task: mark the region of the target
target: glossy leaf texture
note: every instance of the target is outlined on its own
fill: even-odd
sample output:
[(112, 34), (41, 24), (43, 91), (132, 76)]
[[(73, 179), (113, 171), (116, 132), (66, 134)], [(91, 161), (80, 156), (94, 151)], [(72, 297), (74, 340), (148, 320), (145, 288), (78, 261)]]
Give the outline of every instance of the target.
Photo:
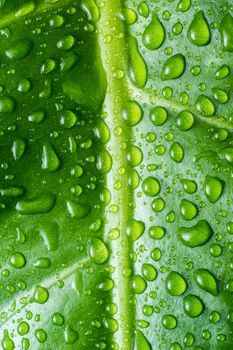
[(118, 0), (6, 0), (0, 2), (0, 77), (0, 274), (0, 349), (67, 350), (111, 350), (231, 350), (233, 345), (233, 269), (232, 260), (233, 244), (232, 187), (233, 142), (232, 95), (233, 9), (231, 1), (158, 0), (154, 1)]

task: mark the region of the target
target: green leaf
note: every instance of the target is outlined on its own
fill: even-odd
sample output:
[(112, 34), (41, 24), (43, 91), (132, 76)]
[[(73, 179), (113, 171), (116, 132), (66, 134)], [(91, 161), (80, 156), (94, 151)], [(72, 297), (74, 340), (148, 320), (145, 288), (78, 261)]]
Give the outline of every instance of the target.
[(231, 350), (233, 346), (233, 298), (232, 245), (233, 224), (232, 209), (233, 179), (232, 64), (232, 3), (228, 0), (221, 4), (206, 1), (176, 0), (137, 1), (133, 0), (96, 1), (92, 0), (0, 0), (1, 69), (0, 106), (0, 337), (0, 349), (67, 350), (111, 349), (116, 350)]

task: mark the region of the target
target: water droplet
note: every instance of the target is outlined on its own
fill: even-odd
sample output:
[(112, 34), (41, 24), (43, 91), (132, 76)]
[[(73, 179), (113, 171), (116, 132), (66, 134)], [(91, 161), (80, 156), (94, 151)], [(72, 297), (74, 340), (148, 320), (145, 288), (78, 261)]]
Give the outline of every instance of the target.
[(220, 321), (221, 315), (220, 316), (219, 312), (215, 311), (212, 311), (209, 317), (210, 322), (216, 324), (214, 323), (218, 323)]
[(122, 19), (127, 23), (125, 24), (131, 25), (135, 23), (136, 23), (136, 22), (138, 18), (137, 14), (133, 9), (129, 8), (123, 8), (122, 13), (121, 15), (120, 15)]
[(161, 250), (158, 248), (154, 248), (151, 252), (150, 257), (151, 255), (151, 258), (155, 261), (160, 261), (160, 260), (162, 256)]
[[(111, 156), (107, 150), (103, 150), (99, 152), (97, 156), (96, 166), (99, 171), (104, 174), (108, 173), (111, 170), (112, 166), (112, 160)], [(88, 145), (88, 142), (85, 144), (83, 145)], [(92, 141), (90, 140), (91, 141), (90, 146), (92, 143)], [(82, 147), (85, 148), (85, 147), (86, 146)]]
[(165, 108), (161, 107), (162, 106), (159, 106), (155, 107), (150, 110), (149, 117), (152, 122), (155, 126), (159, 126), (163, 125), (166, 121), (168, 116), (168, 114)]
[(195, 273), (194, 275), (195, 281), (200, 288), (215, 296), (219, 295), (218, 294), (218, 287), (217, 282), (214, 276), (211, 272), (206, 269), (198, 269)]
[(186, 65), (185, 57), (181, 54), (176, 54), (168, 59), (164, 64), (161, 76), (161, 79), (164, 80), (176, 79), (178, 78), (184, 73)]
[(133, 350), (152, 350), (152, 348), (150, 344), (143, 333), (139, 330), (136, 330), (135, 333), (134, 341)]
[(196, 103), (196, 108), (199, 113), (206, 117), (210, 117), (214, 115), (215, 111), (215, 107), (213, 103), (207, 96), (201, 95), (200, 95), (197, 100)]
[(134, 85), (139, 88), (143, 88), (145, 85), (147, 81), (147, 67), (138, 49), (138, 44), (137, 40), (133, 37), (129, 37), (128, 41), (129, 51), (129, 71), (130, 77)]
[(37, 339), (39, 343), (43, 343), (45, 342), (47, 338), (47, 334), (46, 333), (44, 330), (45, 329), (36, 329), (35, 333), (36, 339)]
[(200, 246), (205, 244), (209, 241), (213, 234), (213, 232), (209, 224), (206, 220), (200, 220), (194, 226), (188, 227), (180, 227), (177, 232), (178, 239), (186, 246), (191, 247), (191, 248)]
[(3, 350), (13, 350), (15, 349), (15, 345), (13, 341), (9, 336), (9, 334), (7, 330), (4, 330), (4, 336), (1, 343)]
[(96, 22), (98, 21), (100, 17), (100, 13), (98, 8), (94, 0), (82, 0), (81, 4), (81, 8), (84, 10), (87, 15), (89, 21)]
[(138, 11), (140, 15), (146, 18), (149, 16), (149, 8), (146, 2), (144, 1), (143, 1), (139, 3), (138, 7)]
[(68, 55), (62, 58), (61, 59), (60, 65), (60, 69), (62, 72), (66, 72), (70, 70), (76, 63), (78, 59), (76, 55), (72, 52), (71, 51)]
[(24, 321), (23, 321), (21, 322), (20, 322), (17, 328), (18, 333), (21, 337), (22, 336), (26, 335), (29, 331), (30, 328), (28, 323)]
[(54, 222), (46, 222), (46, 223), (41, 225), (39, 231), (40, 235), (43, 240), (45, 245), (49, 252), (50, 251), (54, 251), (58, 248), (59, 230), (58, 225)]
[(26, 145), (24, 141), (20, 139), (16, 139), (13, 143), (12, 148), (11, 148), (13, 156), (15, 160), (19, 160), (23, 155), (25, 151)]
[(15, 253), (11, 255), (9, 259), (9, 263), (12, 267), (20, 269), (24, 267), (26, 263), (26, 260), (23, 254), (18, 252), (15, 252)]
[(91, 240), (91, 243), (89, 251), (90, 256), (92, 259), (96, 264), (102, 264), (107, 261), (107, 260), (109, 256), (109, 251), (105, 243), (99, 238), (96, 238), (96, 237)]
[(136, 146), (131, 146), (128, 151), (127, 154), (127, 159), (131, 166), (134, 167), (138, 165), (142, 162), (143, 156), (141, 149)]
[(199, 316), (204, 310), (204, 305), (201, 299), (198, 297), (192, 294), (188, 294), (190, 295), (185, 296), (183, 300), (183, 304), (184, 312), (190, 317), (194, 318)]
[(36, 4), (34, 1), (30, 1), (32, 2), (28, 2), (20, 8), (19, 8), (15, 14), (15, 17), (22, 17), (27, 15), (31, 13), (35, 10), (37, 5)]
[(222, 65), (222, 66), (218, 68), (218, 69), (215, 73), (215, 77), (217, 80), (221, 80), (227, 77), (230, 73), (230, 68), (226, 65)]
[(145, 47), (151, 50), (155, 50), (159, 48), (163, 43), (165, 39), (165, 30), (163, 25), (159, 19), (157, 14), (154, 13), (152, 17), (152, 21), (151, 22), (146, 28), (143, 34), (142, 39), (143, 43)]
[(211, 39), (211, 35), (208, 23), (203, 12), (204, 11), (200, 11), (195, 14), (195, 15), (188, 29), (188, 33), (187, 33), (189, 41), (192, 43), (197, 46), (204, 46), (209, 44)]
[(49, 293), (47, 289), (43, 287), (38, 285), (35, 289), (33, 298), (34, 302), (39, 303), (37, 304), (42, 304), (46, 303), (49, 297)]
[(104, 280), (97, 285), (97, 289), (98, 289), (105, 292), (112, 290), (114, 286), (114, 284), (113, 280), (109, 278), (105, 278)]
[(30, 199), (17, 202), (16, 206), (16, 210), (21, 214), (23, 215), (32, 214), (47, 213), (52, 210), (55, 204), (55, 196), (51, 193), (46, 193), (48, 194), (43, 194), (37, 197), (32, 198)]
[(56, 171), (59, 167), (60, 165), (60, 161), (57, 155), (51, 145), (47, 144), (43, 146), (42, 157), (42, 163), (41, 165), (42, 169), (49, 171), (47, 172), (52, 172)]
[(144, 232), (145, 228), (145, 224), (142, 221), (132, 220), (130, 226), (127, 227), (127, 231), (126, 231), (128, 236), (130, 237), (133, 242), (137, 240), (141, 237)]
[(33, 42), (29, 39), (23, 39), (15, 43), (8, 49), (5, 51), (7, 57), (13, 60), (16, 59), (22, 59), (26, 57), (32, 49), (33, 45)]
[(65, 36), (57, 42), (57, 47), (65, 51), (69, 50), (74, 46), (75, 42), (75, 40), (73, 36), (71, 35), (67, 35)]
[(216, 177), (206, 176), (203, 188), (206, 196), (209, 201), (209, 202), (214, 203), (219, 199), (222, 194), (224, 187), (224, 182)]
[(163, 238), (166, 232), (166, 231), (163, 227), (159, 226), (151, 226), (148, 231), (150, 237), (154, 239), (159, 239)]
[(233, 52), (233, 18), (230, 13), (227, 13), (222, 20), (219, 26), (219, 30), (221, 37), (223, 51)]
[(224, 104), (228, 102), (229, 98), (228, 94), (223, 90), (222, 89), (214, 88), (212, 90), (214, 98), (219, 104)]
[(193, 125), (194, 123), (194, 117), (192, 113), (186, 110), (182, 110), (178, 115), (176, 119), (177, 125), (180, 130), (185, 131), (189, 130)]
[(87, 205), (83, 204), (73, 201), (69, 200), (68, 202), (67, 200), (67, 209), (69, 213), (72, 218), (82, 219), (86, 217), (90, 212), (91, 208)]
[(22, 79), (19, 83), (18, 87), (17, 88), (18, 91), (23, 93), (27, 93), (31, 88), (31, 83), (29, 79)]
[(69, 110), (62, 112), (62, 113), (60, 117), (60, 123), (63, 127), (68, 129), (73, 127), (76, 123), (77, 121), (77, 117), (75, 113), (70, 110)]
[(153, 200), (151, 204), (151, 207), (154, 212), (160, 212), (164, 209), (165, 205), (165, 203), (163, 199), (161, 198), (157, 198)]
[(197, 184), (194, 181), (186, 179), (182, 179), (181, 181), (183, 189), (188, 193), (191, 194), (195, 193), (197, 188)]
[(62, 326), (64, 323), (64, 319), (63, 315), (59, 314), (61, 313), (55, 312), (52, 317), (52, 321), (54, 325), (58, 326)]
[(162, 324), (165, 329), (171, 330), (175, 328), (176, 328), (177, 324), (177, 322), (176, 318), (172, 315), (164, 315), (162, 319)]
[(220, 245), (216, 244), (212, 244), (210, 248), (210, 252), (213, 257), (217, 257), (221, 255), (222, 253), (222, 249)]
[(4, 97), (0, 97), (0, 113), (4, 113), (9, 114), (13, 113), (13, 112), (15, 108), (15, 103), (16, 105), (15, 101), (12, 97), (6, 96), (2, 96)]
[(143, 191), (147, 196), (152, 197), (157, 195), (160, 191), (160, 185), (158, 181), (158, 180), (153, 177), (149, 176), (143, 181), (142, 186)]
[(123, 119), (125, 120), (128, 125), (133, 126), (137, 125), (140, 121), (141, 120), (143, 115), (143, 111), (140, 105), (135, 101), (130, 101), (125, 104), (122, 114)]
[(146, 263), (145, 262), (142, 266), (142, 274), (147, 281), (154, 281), (156, 279), (157, 275), (157, 271), (153, 265)]
[(143, 277), (139, 275), (134, 275), (132, 279), (131, 285), (132, 289), (133, 290), (135, 294), (141, 294), (146, 290), (147, 286), (147, 284)]
[(181, 147), (180, 143), (176, 142), (174, 142), (171, 146), (169, 150), (169, 152), (171, 159), (177, 163), (183, 162), (182, 161), (184, 156), (184, 152), (182, 147)]
[(169, 294), (173, 296), (179, 296), (183, 294), (186, 290), (187, 288), (187, 284), (184, 278), (178, 272), (172, 271), (171, 271), (167, 277), (165, 282), (166, 288)]
[(38, 110), (40, 111), (37, 111), (33, 113), (28, 116), (28, 121), (36, 123), (40, 123), (44, 120), (45, 116), (45, 112), (42, 110)]
[(1, 189), (0, 190), (0, 195), (6, 197), (15, 197), (13, 198), (19, 197), (23, 195), (25, 191), (23, 187), (7, 187), (9, 188)]
[(180, 212), (183, 218), (188, 221), (191, 220), (196, 217), (197, 213), (197, 209), (196, 205), (189, 201), (185, 199), (182, 199), (180, 205)]
[(50, 73), (54, 70), (56, 66), (56, 62), (52, 59), (51, 58), (47, 58), (43, 64), (41, 66), (40, 70), (41, 74), (42, 74), (46, 75)]
[(184, 12), (188, 11), (191, 5), (191, 0), (180, 0), (177, 6), (176, 11), (183, 12)]
[(34, 267), (39, 268), (45, 269), (49, 267), (51, 264), (50, 260), (47, 258), (38, 258), (33, 264)]
[(50, 27), (54, 28), (58, 28), (62, 26), (64, 22), (64, 18), (62, 16), (58, 15), (54, 15), (50, 18), (49, 23)]

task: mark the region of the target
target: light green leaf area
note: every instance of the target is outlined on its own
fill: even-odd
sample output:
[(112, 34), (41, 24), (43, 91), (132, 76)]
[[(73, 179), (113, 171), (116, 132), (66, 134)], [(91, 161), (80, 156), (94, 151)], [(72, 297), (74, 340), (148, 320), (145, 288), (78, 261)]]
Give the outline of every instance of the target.
[(0, 270), (0, 348), (4, 350), (78, 350), (183, 350), (231, 350), (233, 346), (233, 292), (232, 237), (233, 231), (232, 198), (233, 131), (232, 96), (233, 9), (231, 1), (151, 0), (144, 1), (96, 0), (0, 0)]

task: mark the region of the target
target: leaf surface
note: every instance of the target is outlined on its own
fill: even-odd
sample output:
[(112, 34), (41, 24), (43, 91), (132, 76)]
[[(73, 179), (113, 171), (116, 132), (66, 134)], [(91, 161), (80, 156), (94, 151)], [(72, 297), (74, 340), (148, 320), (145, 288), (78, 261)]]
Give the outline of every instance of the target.
[(233, 303), (232, 242), (233, 227), (232, 208), (232, 166), (233, 158), (232, 135), (232, 7), (230, 1), (220, 5), (213, 1), (199, 3), (188, 0), (138, 1), (51, 0), (31, 1), (0, 1), (1, 72), (0, 109), (0, 237), (1, 241), (0, 322), (1, 349), (57, 349), (170, 350), (190, 349), (232, 350)]

